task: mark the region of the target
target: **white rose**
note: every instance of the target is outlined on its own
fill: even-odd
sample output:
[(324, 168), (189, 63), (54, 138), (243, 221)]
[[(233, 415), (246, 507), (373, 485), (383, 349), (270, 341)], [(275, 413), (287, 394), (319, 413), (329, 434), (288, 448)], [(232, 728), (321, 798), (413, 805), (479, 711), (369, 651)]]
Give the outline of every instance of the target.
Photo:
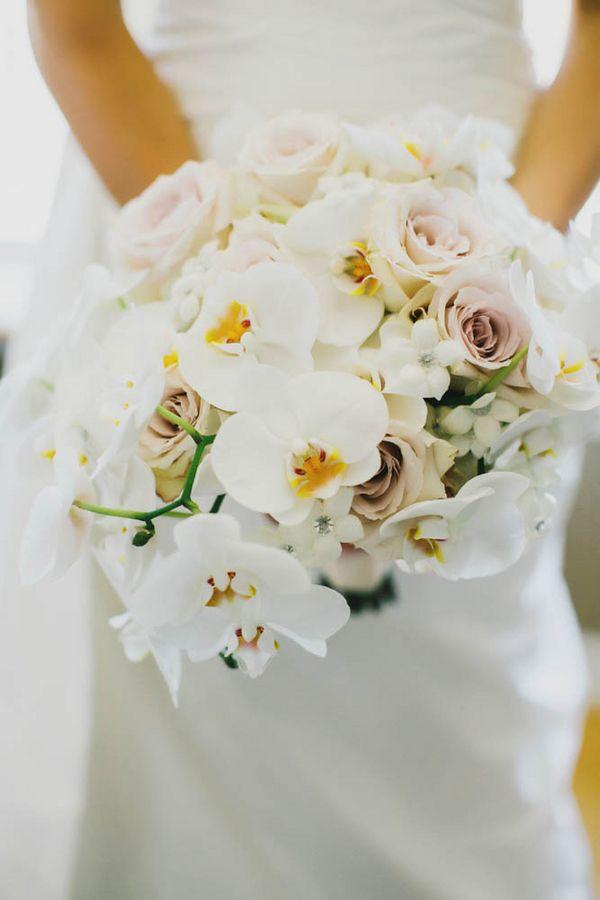
[(168, 278), (183, 261), (213, 237), (229, 223), (229, 175), (214, 162), (188, 161), (171, 175), (161, 176), (138, 197), (126, 204), (118, 215), (115, 232), (115, 249), (118, 263), (124, 270), (140, 273), (144, 280), (159, 284)]
[(273, 196), (301, 205), (305, 204), (314, 192), (319, 179), (331, 167), (340, 146), (342, 131), (337, 119), (326, 114), (314, 113), (290, 112), (274, 118), (257, 128), (249, 135), (240, 155), (241, 168), (251, 175)]

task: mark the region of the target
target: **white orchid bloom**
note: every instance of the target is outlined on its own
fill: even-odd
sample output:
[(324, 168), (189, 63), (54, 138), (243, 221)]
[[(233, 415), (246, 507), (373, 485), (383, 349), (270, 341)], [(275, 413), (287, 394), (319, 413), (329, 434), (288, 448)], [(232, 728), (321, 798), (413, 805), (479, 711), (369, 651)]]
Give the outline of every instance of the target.
[(409, 120), (392, 116), (368, 126), (344, 125), (348, 138), (344, 159), (345, 166), (367, 172), (371, 177), (389, 181), (411, 181), (433, 176), (444, 182), (472, 189), (474, 180), (493, 180), (509, 177), (513, 170), (506, 154), (511, 142), (508, 130), (496, 122), (472, 116), (461, 119), (442, 107), (429, 106)]
[(178, 695), (182, 672), (182, 652), (176, 647), (165, 642), (150, 634), (138, 623), (134, 620), (129, 610), (108, 619), (110, 626), (117, 631), (127, 659), (132, 662), (139, 662), (145, 659), (148, 655), (152, 655), (168, 687), (174, 706), (178, 707)]
[(432, 104), (423, 108), (404, 125), (404, 141), (409, 140), (412, 150), (422, 161), (424, 175), (434, 175), (446, 183), (456, 183), (468, 188), (473, 186), (463, 180), (467, 175), (478, 182), (478, 188), (483, 183), (493, 182), (510, 177), (515, 169), (509, 159), (514, 139), (511, 129), (496, 120), (473, 116), (460, 117), (445, 108)]
[(536, 411), (523, 415), (506, 433), (502, 441), (498, 441), (489, 454), (495, 470), (517, 472), (528, 478), (531, 485), (520, 499), (520, 505), (531, 532), (539, 534), (545, 531), (553, 515), (556, 504), (554, 493), (560, 482), (556, 464), (559, 453), (559, 436), (553, 427), (554, 417), (546, 411)]
[[(8, 372), (0, 382), (0, 440), (20, 435), (29, 436), (46, 428), (52, 428), (58, 415), (65, 416), (66, 399), (64, 395), (66, 386), (69, 397), (73, 398), (81, 369), (89, 362), (90, 351), (95, 352), (99, 341), (111, 325), (120, 318), (127, 307), (109, 273), (104, 267), (93, 265), (85, 269), (82, 288), (66, 326), (63, 321), (36, 348), (35, 356)], [(62, 392), (57, 390), (56, 379), (66, 372)], [(90, 404), (88, 392), (86, 403)]]
[[(83, 407), (78, 414), (78, 419), (101, 449), (96, 470), (96, 474), (110, 463), (123, 461), (133, 452), (142, 431), (163, 396), (166, 369), (172, 364), (174, 334), (168, 320), (168, 312), (162, 303), (130, 308), (108, 332), (96, 356), (92, 356), (89, 365), (81, 364), (81, 377), (94, 382), (93, 391), (96, 401), (91, 407), (85, 389), (78, 392)], [(76, 388), (77, 373), (70, 373), (68, 366), (64, 373), (64, 379)]]
[(213, 445), (211, 455), (215, 472), (228, 494), (248, 508), (268, 513), (284, 524), (295, 524), (305, 519), (312, 511), (315, 501), (329, 499), (343, 486), (359, 484), (373, 475), (379, 466), (378, 444), (385, 434), (388, 422), (387, 407), (381, 394), (365, 381), (348, 373), (307, 373), (276, 386), (248, 385), (253, 405), (224, 422)]
[(517, 560), (524, 549), (525, 531), (522, 517), (517, 502), (528, 486), (528, 479), (518, 474), (494, 472), (475, 477), (464, 485), (454, 498), (420, 502), (406, 508), (384, 522), (380, 530), (381, 537), (388, 545), (399, 566), (410, 572), (421, 573), (431, 571), (451, 580), (482, 577), (499, 573)]
[(0, 440), (3, 441), (18, 437), (28, 438), (48, 425), (52, 420), (55, 368), (49, 354), (41, 354), (35, 359), (9, 370), (0, 380)]
[(19, 562), (21, 580), (25, 584), (33, 584), (48, 576), (57, 578), (69, 569), (81, 553), (86, 544), (92, 522), (90, 514), (72, 506), (74, 500), (93, 501), (95, 495), (89, 476), (89, 460), (81, 448), (83, 444), (76, 432), (71, 430), (62, 433), (55, 447), (47, 449), (45, 455), (52, 469), (53, 482), (42, 489), (34, 501), (22, 535)]
[(220, 409), (231, 411), (238, 409), (239, 393), (250, 373), (257, 369), (267, 374), (276, 368), (294, 374), (312, 369), (311, 350), (317, 335), (319, 312), (318, 300), (310, 282), (291, 266), (269, 261), (254, 266), (242, 273), (225, 273), (207, 290), (199, 317), (191, 329), (178, 337), (176, 344), (181, 371), (188, 382), (209, 402)]
[(560, 325), (563, 330), (568, 332), (584, 344), (589, 358), (598, 368), (598, 372), (600, 376), (600, 285), (596, 285), (591, 289), (572, 299), (560, 318)]
[[(129, 593), (135, 586), (156, 549), (156, 540), (151, 541), (143, 553), (132, 544), (133, 537), (143, 524), (140, 520), (115, 517), (101, 517), (96, 520), (98, 531), (102, 536), (99, 540), (96, 554), (104, 570), (111, 569), (111, 580), (124, 603)], [(155, 479), (150, 467), (135, 455), (124, 464), (107, 468), (94, 483), (97, 489), (97, 503), (103, 506), (144, 512), (154, 510), (161, 502), (156, 494)]]
[(405, 395), (416, 397), (434, 397), (439, 400), (448, 389), (450, 384), (450, 376), (449, 367), (463, 359), (465, 355), (464, 350), (457, 341), (443, 339), (440, 334), (437, 322), (433, 319), (425, 318), (415, 321), (409, 338), (405, 337), (403, 327), (395, 317), (391, 317), (381, 328), (381, 359), (380, 368), (383, 376), (386, 393)]
[(537, 410), (526, 413), (503, 430), (486, 454), (486, 462), (496, 470), (516, 472), (528, 478), (531, 485), (518, 501), (532, 534), (539, 534), (546, 530), (552, 518), (556, 505), (555, 493), (560, 486), (560, 472), (558, 462), (570, 447), (582, 444), (597, 432), (597, 421), (587, 413), (577, 412), (561, 415), (556, 408), (550, 410)]
[(417, 180), (425, 176), (422, 156), (420, 150), (408, 134), (403, 134), (402, 129), (393, 122), (385, 121), (368, 126), (345, 123), (344, 127), (347, 137), (343, 160), (344, 167), (354, 171), (358, 170), (372, 178), (390, 181), (410, 181)]
[(527, 376), (533, 388), (559, 405), (574, 410), (592, 409), (600, 404), (600, 386), (598, 380), (599, 370), (597, 364), (590, 359), (585, 342), (569, 331), (560, 328), (560, 321), (554, 323), (537, 303), (532, 272), (524, 273), (521, 265), (517, 260), (509, 269), (509, 280), (516, 302), (520, 305), (528, 319), (532, 332), (527, 359)]
[(326, 650), (326, 641), (345, 624), (349, 616), (349, 610), (343, 597), (335, 591), (312, 584), (304, 567), (289, 554), (274, 548), (243, 541), (238, 521), (227, 515), (196, 515), (174, 527), (176, 549), (148, 572), (148, 576), (131, 598), (131, 611), (135, 620), (154, 637), (186, 652), (193, 661), (207, 660), (222, 652), (233, 655), (251, 677), (258, 676), (279, 648), (276, 634), (288, 637), (313, 654), (324, 657)]
[(61, 329), (61, 337), (66, 338), (66, 343), (70, 350), (83, 345), (94, 348), (103, 339), (109, 330), (131, 306), (127, 296), (127, 285), (117, 283), (108, 269), (101, 265), (93, 264), (84, 269), (81, 290), (73, 309), (66, 330)]
[(362, 537), (364, 529), (358, 517), (350, 513), (354, 493), (351, 488), (343, 488), (331, 499), (316, 501), (310, 514), (303, 522), (293, 526), (279, 525), (265, 527), (261, 536), (265, 542), (291, 553), (306, 566), (311, 567), (321, 566), (334, 561), (342, 554), (342, 543), (354, 543)]
[(442, 408), (438, 415), (438, 421), (442, 429), (448, 434), (453, 445), (458, 448), (458, 456), (463, 456), (470, 452), (477, 458), (481, 458), (497, 439), (504, 425), (515, 422), (519, 415), (519, 408), (508, 401), (496, 397), (496, 393), (492, 392), (479, 398), (469, 405), (462, 405), (452, 409)]
[(291, 217), (286, 225), (278, 230), (279, 241), (297, 265), (305, 271), (317, 288), (321, 305), (321, 318), (318, 337), (321, 342), (338, 346), (346, 346), (362, 343), (376, 328), (384, 313), (383, 301), (378, 295), (379, 284), (371, 269), (367, 244), (367, 224), (375, 193), (373, 182), (364, 180), (346, 188), (333, 190), (323, 198), (310, 203)]

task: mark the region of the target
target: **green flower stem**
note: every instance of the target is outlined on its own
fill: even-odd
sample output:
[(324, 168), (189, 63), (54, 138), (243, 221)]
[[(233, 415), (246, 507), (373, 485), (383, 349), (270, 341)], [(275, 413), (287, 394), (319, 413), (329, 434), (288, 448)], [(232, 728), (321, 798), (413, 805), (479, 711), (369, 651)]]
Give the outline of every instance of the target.
[(494, 374), (478, 391), (470, 400), (471, 404), (486, 394), (494, 392), (497, 388), (519, 364), (524, 358), (528, 351), (528, 344), (517, 352), (507, 365), (497, 370)]
[(225, 498), (226, 494), (222, 494), (217, 496), (212, 505), (209, 512), (212, 514), (218, 513)]
[(272, 222), (280, 224), (286, 224), (290, 217), (297, 209), (293, 204), (270, 204), (264, 203), (259, 208), (259, 212), (263, 217)]
[[(189, 434), (195, 442), (197, 444), (201, 444), (205, 439), (188, 421), (178, 416), (165, 408), (164, 406), (158, 405), (155, 410), (161, 417), (174, 424)], [(214, 439), (214, 435), (210, 437)]]
[[(171, 502), (153, 510), (147, 511), (106, 507), (80, 500), (74, 501), (73, 506), (86, 511), (99, 515), (129, 519), (144, 522), (148, 527), (155, 518), (165, 515), (180, 517), (185, 517), (198, 513), (200, 507), (190, 498), (199, 465), (206, 447), (213, 443), (216, 435), (201, 435), (186, 422), (187, 429), (197, 444), (180, 496)], [(160, 407), (156, 410), (162, 415), (177, 424), (184, 421)], [(189, 512), (177, 512), (181, 507), (185, 507)], [(210, 511), (217, 512), (218, 508)]]
[(74, 500), (73, 505), (80, 509), (104, 516), (124, 518), (141, 521), (147, 523), (160, 516), (168, 514), (182, 505), (180, 498), (170, 503), (150, 511), (142, 511), (126, 509), (106, 507), (90, 503), (80, 500)]
[(199, 435), (200, 439), (197, 446), (188, 471), (181, 495), (181, 499), (182, 505), (186, 505), (190, 500), (194, 482), (199, 465), (205, 449), (208, 446), (214, 441), (215, 435), (203, 436)]

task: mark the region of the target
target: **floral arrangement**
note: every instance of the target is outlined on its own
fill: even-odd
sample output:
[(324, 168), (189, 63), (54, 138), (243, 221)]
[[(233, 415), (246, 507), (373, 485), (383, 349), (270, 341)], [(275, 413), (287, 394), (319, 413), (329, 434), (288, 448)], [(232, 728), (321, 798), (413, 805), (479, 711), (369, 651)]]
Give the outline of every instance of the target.
[(342, 594), (316, 580), (349, 551), (410, 573), (432, 572), (449, 579), (491, 576), (517, 561), (529, 537), (543, 530), (552, 512), (561, 456), (591, 428), (589, 411), (599, 406), (600, 296), (594, 283), (599, 251), (573, 228), (566, 237), (531, 217), (511, 187), (501, 125), (430, 109), (409, 122), (397, 117), (364, 128), (324, 114), (288, 113), (259, 125), (248, 136), (234, 166), (191, 161), (156, 182), (115, 216), (113, 270), (90, 266), (73, 314), (30, 362), (3, 380), (0, 399), (2, 435), (17, 434), (20, 458), (42, 481), (22, 538), (21, 573), (27, 583), (63, 573), (89, 544), (126, 608), (113, 622), (131, 659), (153, 654), (175, 699), (184, 656), (195, 662), (217, 657), (255, 677), (289, 638), (316, 656), (326, 654), (326, 640), (347, 622), (349, 609)]

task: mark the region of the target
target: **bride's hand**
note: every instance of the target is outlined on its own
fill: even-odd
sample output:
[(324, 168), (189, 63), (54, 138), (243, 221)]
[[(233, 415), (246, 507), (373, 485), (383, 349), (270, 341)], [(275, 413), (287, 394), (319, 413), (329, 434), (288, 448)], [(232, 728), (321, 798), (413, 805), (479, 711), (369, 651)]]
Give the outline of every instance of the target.
[(573, 20), (566, 52), (559, 74), (550, 88), (539, 95), (523, 134), (516, 158), (516, 170), (512, 183), (522, 195), (533, 213), (563, 229), (577, 212), (589, 195), (600, 175), (600, 0), (574, 0)]
[(190, 130), (178, 107), (174, 96), (157, 75), (150, 61), (142, 53), (127, 30), (118, 0), (28, 0), (29, 25), (33, 48), (41, 70), (77, 138), (116, 201), (123, 203), (139, 193), (160, 174), (172, 171), (187, 159), (195, 157), (197, 153)]

